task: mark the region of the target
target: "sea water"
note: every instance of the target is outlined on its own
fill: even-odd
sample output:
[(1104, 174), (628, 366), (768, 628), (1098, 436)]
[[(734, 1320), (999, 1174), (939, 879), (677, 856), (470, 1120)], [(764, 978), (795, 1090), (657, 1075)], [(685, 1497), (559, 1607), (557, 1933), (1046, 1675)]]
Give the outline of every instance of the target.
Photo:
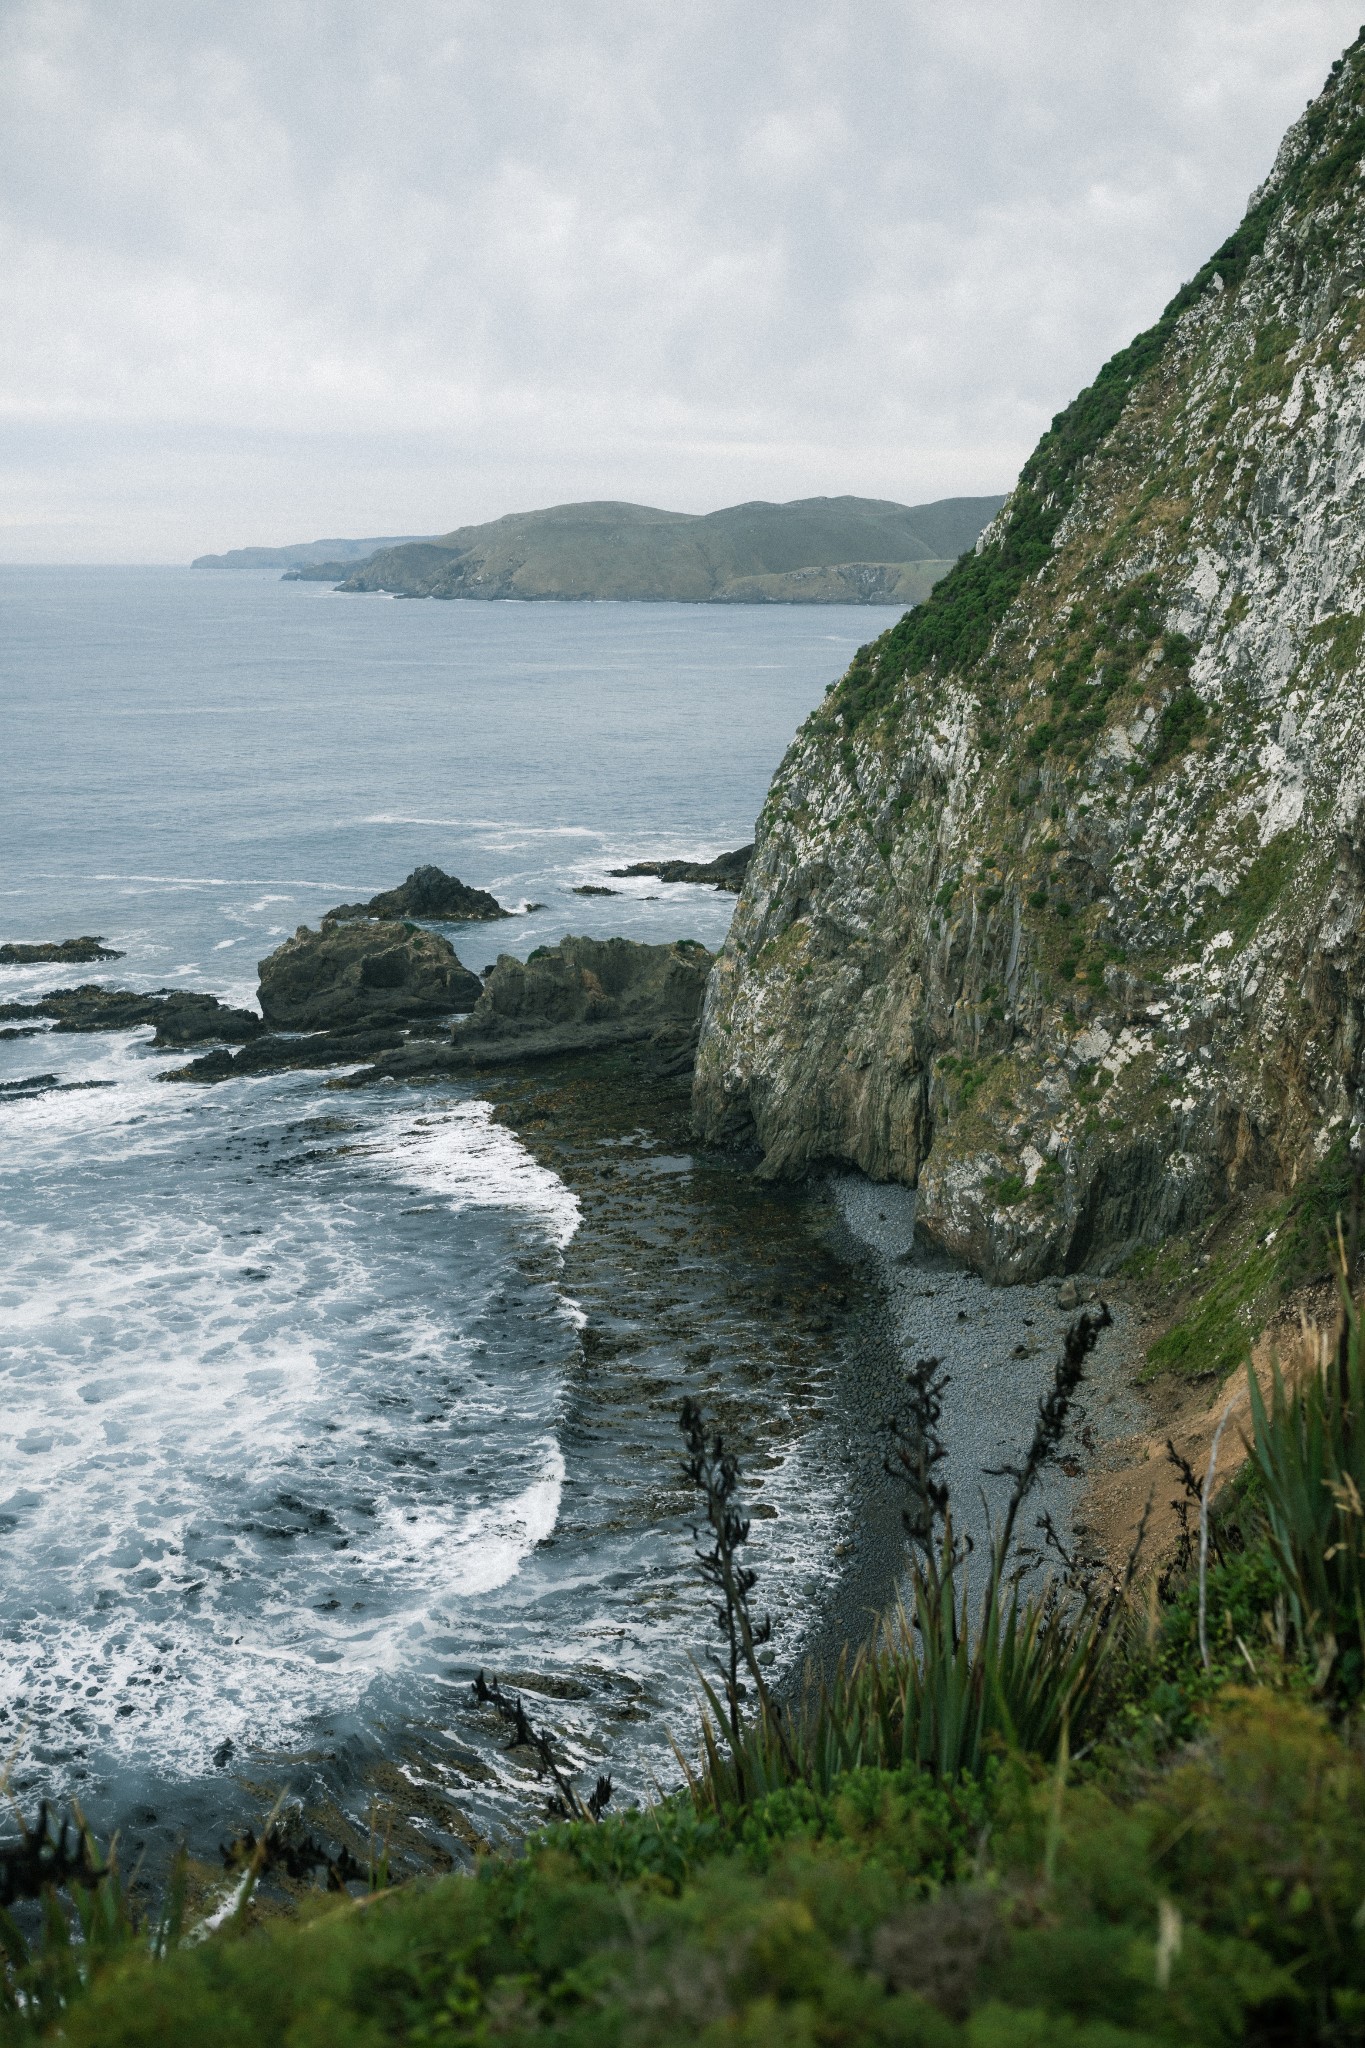
[[(642, 1608), (641, 1588), (687, 1563), (674, 1525), (620, 1537), (608, 1519), (612, 1455), (566, 1412), (582, 1316), (557, 1277), (579, 1203), (467, 1086), (334, 1093), (318, 1073), (255, 1076), (200, 1090), (157, 1079), (186, 1056), (153, 1053), (148, 1030), (0, 1039), (0, 1083), (51, 1075), (43, 1091), (0, 1097), (0, 1743), (20, 1797), (78, 1797), (98, 1820), (212, 1838), (286, 1781), (352, 1806), (381, 1761), (399, 1762), (409, 1805), (441, 1756), (488, 1816), (518, 1819), (454, 1706), (475, 1667), (582, 1675), (625, 1702), (612, 1760), (629, 1788), (667, 1769), (667, 1717), (680, 1712), (708, 1616), (702, 1595)], [(702, 857), (744, 843), (790, 736), (855, 650), (895, 616), (870, 608), (408, 603), (249, 574), (56, 569), (0, 571), (0, 707), (5, 745), (0, 834), (0, 941), (100, 934), (125, 957), (90, 968), (0, 968), (0, 1001), (94, 980), (135, 988), (193, 988), (252, 1003), (258, 959), (335, 902), (362, 898), (432, 861), (519, 910), (512, 921), (447, 929), (469, 967), (577, 932), (721, 943), (734, 899), (687, 885), (609, 880), (609, 869), (650, 856)], [(822, 1526), (819, 1462), (808, 1458), (782, 1502), (789, 1557)], [(571, 1499), (574, 1542), (553, 1540)]]

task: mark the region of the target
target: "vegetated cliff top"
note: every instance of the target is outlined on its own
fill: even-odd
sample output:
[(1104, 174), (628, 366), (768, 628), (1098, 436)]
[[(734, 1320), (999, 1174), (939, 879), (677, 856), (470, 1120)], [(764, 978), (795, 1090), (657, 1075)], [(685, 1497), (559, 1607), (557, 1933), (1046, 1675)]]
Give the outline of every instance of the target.
[(1241, 224), (1162, 313), (1050, 426), (999, 517), (929, 598), (864, 650), (791, 747), (766, 801), (730, 940), (712, 976), (697, 1072), (696, 1109), (706, 1132), (756, 1134), (771, 1174), (830, 1159), (919, 1184), (921, 1219), (945, 1246), (1001, 1279), (1115, 1262), (1255, 1190), (1285, 1192), (1361, 1138), (1365, 923), (1365, 38), (1352, 45), (1286, 141)]
[(854, 497), (805, 499), (782, 505), (754, 502), (699, 516), (610, 501), (559, 506), (462, 528), (433, 541), (386, 548), (350, 571), (340, 562), (301, 569), (307, 579), (339, 580), (346, 591), (383, 590), (416, 597), (759, 602), (916, 602), (977, 538), (1005, 500), (993, 497), (948, 499), (916, 507)]

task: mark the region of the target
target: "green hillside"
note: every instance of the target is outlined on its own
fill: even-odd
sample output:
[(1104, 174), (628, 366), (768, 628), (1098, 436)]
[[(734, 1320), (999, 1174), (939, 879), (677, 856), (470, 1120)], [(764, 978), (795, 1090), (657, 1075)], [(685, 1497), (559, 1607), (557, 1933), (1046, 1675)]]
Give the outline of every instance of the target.
[(917, 507), (853, 497), (817, 498), (779, 505), (758, 501), (698, 516), (610, 501), (560, 506), (456, 530), (436, 540), (382, 548), (359, 566), (341, 561), (296, 567), (295, 577), (337, 581), (348, 591), (384, 590), (415, 597), (760, 602), (918, 603), (976, 537), (1004, 501), (1001, 496), (949, 499)]

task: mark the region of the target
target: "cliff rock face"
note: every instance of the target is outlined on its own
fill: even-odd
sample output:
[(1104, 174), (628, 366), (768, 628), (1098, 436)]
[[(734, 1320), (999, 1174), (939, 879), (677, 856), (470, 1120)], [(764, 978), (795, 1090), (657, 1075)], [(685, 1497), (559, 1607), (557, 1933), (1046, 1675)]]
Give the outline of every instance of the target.
[(934, 595), (860, 655), (795, 740), (768, 795), (731, 935), (709, 984), (694, 1090), (698, 1120), (709, 1137), (755, 1135), (774, 1176), (827, 1159), (920, 1186), (920, 1218), (943, 1245), (1000, 1280), (1113, 1263), (1249, 1185), (1287, 1186), (1336, 1142), (1361, 1140), (1365, 922), (1365, 41), (1355, 43), (1285, 142), (1244, 223), (1166, 310), (1052, 425), (1001, 513)]

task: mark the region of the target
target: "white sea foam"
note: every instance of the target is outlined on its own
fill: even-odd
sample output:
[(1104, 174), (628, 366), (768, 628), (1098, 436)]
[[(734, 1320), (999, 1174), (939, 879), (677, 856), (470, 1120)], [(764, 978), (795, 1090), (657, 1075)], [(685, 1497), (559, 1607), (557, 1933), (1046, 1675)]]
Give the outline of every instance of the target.
[(97, 882), (131, 882), (155, 884), (176, 888), (306, 889), (324, 891), (342, 891), (349, 885), (340, 882), (298, 877), (222, 877), (211, 875), (190, 876), (137, 873), (108, 872), (95, 874), (91, 879)]
[(582, 1218), (578, 1198), (551, 1170), (539, 1164), (510, 1131), (492, 1121), (492, 1104), (476, 1100), (457, 1103), (440, 1112), (394, 1116), (364, 1150), (393, 1177), (421, 1191), (444, 1196), (455, 1213), (468, 1208), (510, 1208), (534, 1216), (561, 1250), (572, 1240)]
[(565, 825), (537, 825), (519, 820), (422, 816), (380, 813), (365, 815), (351, 822), (361, 825), (388, 826), (415, 826), (484, 834), (513, 834), (518, 841), (527, 842), (571, 838), (601, 839), (601, 832), (594, 828)]
[(374, 1683), (420, 1684), (435, 1635), (460, 1629), (471, 1602), (500, 1596), (555, 1525), (566, 1470), (556, 1431), (568, 1332), (531, 1297), (526, 1318), (505, 1316), (502, 1259), (459, 1257), (459, 1234), (423, 1253), (386, 1230), (396, 1211), (373, 1174), (433, 1193), (447, 1210), (511, 1209), (563, 1246), (578, 1224), (578, 1202), (475, 1102), (403, 1115), (377, 1097), (348, 1106), (356, 1143), (330, 1154), (288, 1118), (302, 1108), (321, 1124), (315, 1086), (300, 1076), (258, 1076), (205, 1094), (161, 1085), (162, 1060), (148, 1056), (145, 1032), (46, 1040), (32, 1068), (110, 1084), (8, 1102), (0, 1114), (0, 1164), (14, 1208), (0, 1290), (0, 1466), (7, 1590), (0, 1599), (0, 1724), (31, 1729), (27, 1784), (60, 1791), (71, 1768), (199, 1775), (225, 1737), (243, 1751), (306, 1742), (319, 1714), (361, 1711)]
[(390, 1517), (390, 1537), (404, 1564), (417, 1567), (420, 1580), (435, 1602), (472, 1597), (498, 1589), (513, 1578), (536, 1545), (552, 1533), (557, 1522), (566, 1468), (557, 1440), (549, 1438), (536, 1447), (544, 1464), (542, 1472), (514, 1497), (475, 1510), (455, 1522), (439, 1511), (423, 1514), (412, 1510)]

